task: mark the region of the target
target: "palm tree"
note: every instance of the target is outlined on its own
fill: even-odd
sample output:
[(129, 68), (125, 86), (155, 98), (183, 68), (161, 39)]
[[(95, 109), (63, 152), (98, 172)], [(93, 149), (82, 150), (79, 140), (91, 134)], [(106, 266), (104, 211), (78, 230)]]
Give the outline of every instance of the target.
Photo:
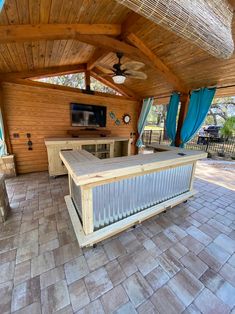
[(224, 156), (224, 150), (225, 140), (226, 140), (230, 137), (235, 133), (235, 116), (228, 118), (224, 124), (222, 130), (221, 128), (221, 133), (223, 136), (223, 145), (221, 155)]

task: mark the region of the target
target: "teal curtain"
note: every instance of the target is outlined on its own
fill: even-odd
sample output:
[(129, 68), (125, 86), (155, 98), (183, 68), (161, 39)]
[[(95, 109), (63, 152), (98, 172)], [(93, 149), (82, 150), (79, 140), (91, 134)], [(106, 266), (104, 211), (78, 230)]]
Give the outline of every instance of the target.
[(186, 143), (191, 140), (200, 128), (204, 121), (206, 117), (213, 99), (216, 89), (216, 88), (203, 88), (199, 90), (192, 91), (191, 95), (187, 114), (182, 127), (180, 137), (181, 135), (181, 143), (180, 147), (184, 147), (185, 143)]
[(153, 98), (148, 98), (143, 100), (143, 103), (140, 115), (138, 122), (138, 131), (139, 137), (136, 143), (136, 146), (139, 147), (143, 146), (143, 144), (142, 137), (147, 120), (147, 117), (150, 111), (151, 107), (153, 103)]
[(0, 13), (2, 9), (4, 4), (5, 0), (0, 0)]
[(174, 146), (175, 142), (176, 130), (176, 121), (178, 110), (179, 102), (180, 98), (180, 94), (178, 93), (173, 93), (171, 96), (167, 111), (166, 124), (166, 130), (167, 134), (171, 141), (171, 146)]
[(0, 111), (0, 157), (6, 155), (7, 155), (7, 151), (4, 135), (4, 128), (3, 123), (2, 114)]

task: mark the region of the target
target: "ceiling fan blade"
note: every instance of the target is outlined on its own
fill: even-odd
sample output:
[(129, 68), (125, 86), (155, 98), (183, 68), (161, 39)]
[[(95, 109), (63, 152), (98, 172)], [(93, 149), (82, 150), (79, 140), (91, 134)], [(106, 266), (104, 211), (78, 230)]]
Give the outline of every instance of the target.
[(102, 73), (104, 74), (99, 74), (99, 76), (104, 77), (111, 77), (115, 74), (113, 73)]
[(131, 70), (129, 70), (125, 72), (125, 75), (132, 77), (130, 78), (140, 79), (144, 80), (147, 79), (147, 75), (143, 72)]
[(99, 67), (101, 67), (108, 70), (113, 71), (114, 71), (113, 67), (103, 63), (99, 63)]
[(124, 70), (122, 69), (131, 70), (138, 70), (144, 67), (145, 65), (144, 63), (136, 61), (128, 61), (130, 62), (125, 62), (125, 63), (121, 65), (121, 69)]

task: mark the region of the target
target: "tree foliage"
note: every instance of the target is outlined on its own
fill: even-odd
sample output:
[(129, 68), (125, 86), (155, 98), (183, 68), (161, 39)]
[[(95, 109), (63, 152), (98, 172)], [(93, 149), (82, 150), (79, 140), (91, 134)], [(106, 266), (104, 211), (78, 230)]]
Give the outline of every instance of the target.
[(235, 97), (225, 97), (223, 98), (219, 98), (215, 99), (210, 108), (206, 119), (205, 124), (210, 125), (210, 124), (217, 125), (223, 125), (228, 118), (235, 115)]
[(235, 116), (228, 118), (224, 124), (222, 129), (221, 130), (221, 134), (222, 134), (226, 137), (232, 137), (235, 132)]
[[(85, 74), (83, 73), (77, 73), (75, 74), (71, 74), (44, 78), (37, 80), (39, 81), (52, 84), (66, 86), (81, 89), (85, 89)], [(107, 86), (95, 79), (95, 78), (91, 77), (91, 84), (90, 86), (91, 90), (106, 93), (112, 94), (119, 95), (115, 90)]]

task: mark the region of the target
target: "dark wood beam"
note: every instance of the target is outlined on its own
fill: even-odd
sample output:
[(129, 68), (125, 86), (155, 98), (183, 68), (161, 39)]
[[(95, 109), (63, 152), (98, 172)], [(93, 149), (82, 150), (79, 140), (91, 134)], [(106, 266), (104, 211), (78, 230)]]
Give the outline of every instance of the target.
[(141, 98), (137, 96), (136, 93), (131, 90), (125, 86), (123, 85), (118, 85), (114, 83), (111, 77), (107, 77), (101, 76), (106, 73), (100, 70), (101, 69), (94, 68), (91, 72), (91, 76), (92, 76), (99, 81), (109, 87), (115, 90), (122, 95), (128, 97), (132, 98), (136, 100), (140, 99)]
[(47, 77), (61, 75), (76, 73), (82, 72), (86, 70), (86, 64), (77, 64), (73, 65), (69, 65), (52, 67), (36, 69), (32, 71), (19, 72), (15, 72), (1, 73), (0, 76), (0, 81), (4, 81), (14, 79), (19, 79), (36, 78)]
[(127, 37), (127, 40), (137, 48), (138, 48), (141, 53), (143, 59), (147, 60), (148, 64), (153, 68), (159, 71), (166, 80), (167, 82), (171, 83), (174, 88), (178, 91), (185, 93), (187, 93), (188, 89), (183, 81), (167, 67), (167, 66), (145, 43), (134, 34), (130, 33)]
[(176, 136), (175, 141), (175, 146), (178, 147), (179, 147), (181, 143), (181, 139), (180, 135), (183, 124), (184, 121), (188, 110), (188, 107), (190, 99), (190, 95), (188, 94), (182, 94), (180, 97), (181, 106), (180, 109), (178, 121), (177, 128)]
[(85, 72), (85, 86), (87, 91), (90, 91), (90, 72), (91, 71), (87, 70)]
[(118, 24), (40, 24), (34, 25), (29, 24), (25, 25), (4, 25), (0, 26), (0, 43), (21, 42), (27, 41), (50, 40), (75, 39), (77, 34), (96, 35), (109, 35), (116, 36), (120, 35), (121, 31), (121, 26)]

